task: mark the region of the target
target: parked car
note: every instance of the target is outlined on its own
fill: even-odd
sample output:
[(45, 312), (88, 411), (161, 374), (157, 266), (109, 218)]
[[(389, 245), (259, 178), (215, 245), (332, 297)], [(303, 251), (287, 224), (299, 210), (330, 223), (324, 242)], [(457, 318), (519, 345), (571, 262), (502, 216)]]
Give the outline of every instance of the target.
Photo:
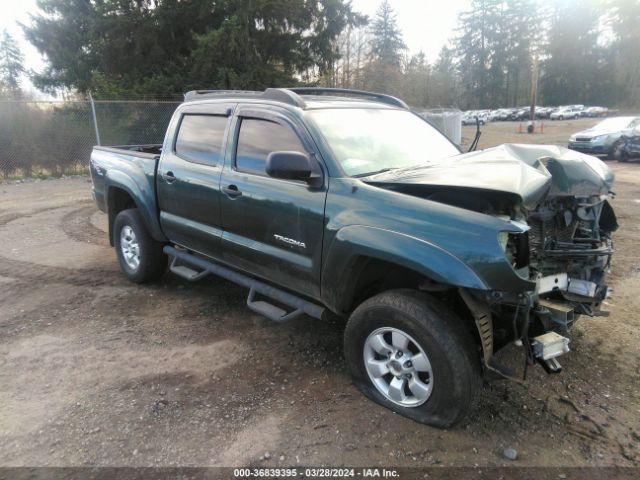
[(626, 162), (632, 160), (636, 160), (640, 159), (640, 126), (635, 126), (637, 127), (624, 130), (619, 140), (615, 145), (614, 157), (620, 162)]
[(509, 119), (515, 121), (519, 121), (526, 120), (530, 118), (530, 107), (521, 107), (517, 109), (514, 109), (510, 115), (509, 114)]
[(541, 119), (548, 118), (550, 114), (551, 108), (552, 107), (536, 107), (535, 112), (535, 116), (536, 118)]
[(607, 115), (608, 108), (604, 107), (594, 106), (593, 107), (589, 107), (584, 110), (582, 115), (590, 118), (599, 117), (603, 117)]
[(385, 95), (339, 89), (294, 88), (251, 92), (189, 91), (170, 121), (163, 145), (94, 147), (89, 164), (97, 206), (108, 215), (109, 238), (124, 274), (136, 284), (156, 280), (168, 270), (191, 282), (213, 273), (249, 289), (247, 308), (277, 323), (303, 316), (345, 318), (344, 355), (355, 385), (368, 397), (407, 418), (445, 428), (460, 420), (476, 397), (484, 375), (510, 376), (509, 371), (494, 360), (495, 352), (517, 341), (527, 365), (536, 360), (549, 372), (560, 372), (558, 357), (568, 352), (569, 330), (579, 315), (597, 315), (608, 290), (604, 278), (612, 256), (610, 234), (617, 226), (608, 198), (614, 175), (601, 160), (556, 146), (506, 145), (465, 154), (434, 127), (410, 111), (402, 100)]
[(481, 125), (485, 125), (489, 119), (486, 111), (468, 111), (463, 115), (462, 120), (462, 125), (475, 125), (478, 121)]
[(565, 107), (558, 110), (550, 114), (550, 119), (553, 120), (578, 119), (583, 111), (583, 107), (579, 106), (568, 106), (570, 107)]
[(607, 118), (591, 128), (573, 134), (569, 139), (568, 148), (585, 153), (600, 155), (606, 155), (610, 158), (614, 157), (616, 145), (622, 134), (625, 129), (632, 129), (640, 124), (640, 116), (628, 116), (624, 117), (615, 117)]

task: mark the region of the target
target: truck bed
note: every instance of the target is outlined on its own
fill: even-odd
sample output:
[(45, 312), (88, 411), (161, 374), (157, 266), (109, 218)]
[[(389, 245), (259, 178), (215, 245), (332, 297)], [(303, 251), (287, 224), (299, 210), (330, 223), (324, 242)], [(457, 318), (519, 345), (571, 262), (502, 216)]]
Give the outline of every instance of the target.
[(162, 144), (148, 144), (146, 145), (135, 145), (113, 146), (94, 146), (92, 150), (96, 151), (96, 150), (128, 155), (146, 158), (149, 156), (155, 157), (160, 155), (162, 150)]
[[(159, 143), (145, 145), (105, 146), (94, 146), (91, 156), (90, 165), (90, 172), (93, 182), (93, 196), (100, 210), (108, 212), (110, 208), (107, 204), (108, 192), (110, 188), (118, 188), (131, 197), (141, 201), (138, 207), (148, 223), (153, 234), (157, 236), (161, 235), (157, 216), (156, 191), (155, 177), (162, 147)], [(111, 225), (113, 218), (109, 219)]]

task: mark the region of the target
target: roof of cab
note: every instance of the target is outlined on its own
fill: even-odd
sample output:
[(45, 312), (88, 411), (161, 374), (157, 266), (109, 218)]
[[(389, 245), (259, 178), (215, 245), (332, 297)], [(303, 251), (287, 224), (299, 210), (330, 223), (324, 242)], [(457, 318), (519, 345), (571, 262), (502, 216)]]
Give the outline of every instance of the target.
[(333, 88), (307, 87), (299, 87), (295, 88), (268, 88), (264, 92), (227, 90), (196, 90), (185, 93), (185, 102), (201, 100), (260, 100), (281, 103), (303, 109), (328, 108), (340, 108), (360, 106), (378, 106), (382, 104), (393, 107), (408, 109), (407, 105), (400, 99), (384, 94), (356, 90)]

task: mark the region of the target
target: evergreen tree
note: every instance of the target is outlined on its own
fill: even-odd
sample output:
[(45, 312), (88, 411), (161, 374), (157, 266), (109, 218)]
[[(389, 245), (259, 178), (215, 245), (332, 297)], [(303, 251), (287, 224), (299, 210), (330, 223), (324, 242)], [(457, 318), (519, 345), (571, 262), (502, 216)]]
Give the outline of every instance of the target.
[(441, 49), (437, 60), (433, 67), (432, 80), (430, 84), (429, 106), (457, 106), (460, 101), (457, 95), (458, 91), (458, 78), (457, 74), (454, 54), (454, 50), (445, 45)]
[(399, 93), (408, 104), (415, 107), (424, 107), (430, 105), (431, 69), (426, 59), (424, 52), (420, 51), (419, 53), (412, 56), (406, 64), (404, 74), (402, 78), (401, 91)]
[(640, 0), (611, 0), (609, 4), (611, 8), (611, 24), (615, 39), (611, 47), (611, 51), (614, 62), (616, 84), (620, 86), (618, 91), (619, 95), (618, 101), (631, 100), (634, 106), (640, 105)]
[(371, 28), (372, 39), (371, 50), (372, 59), (388, 66), (400, 67), (402, 64), (402, 55), (407, 48), (404, 42), (401, 31), (397, 25), (396, 17), (390, 5), (388, 0), (384, 0), (378, 9)]
[(459, 14), (459, 28), (461, 32), (456, 41), (456, 46), (460, 79), (466, 101), (464, 106), (474, 108), (485, 108), (496, 105), (499, 101), (495, 98), (496, 84), (500, 84), (500, 78), (495, 78), (503, 73), (502, 66), (497, 63), (495, 53), (500, 51), (501, 45), (500, 38), (501, 30), (502, 0), (472, 0), (470, 10)]
[(21, 76), (25, 71), (23, 64), (24, 58), (16, 42), (5, 28), (0, 39), (0, 93), (16, 95), (20, 92)]
[(581, 103), (585, 104), (604, 103), (604, 99), (612, 94), (610, 80), (612, 69), (609, 64), (609, 56), (604, 48), (598, 45), (600, 13), (597, 0), (565, 0), (556, 5), (554, 10), (545, 51), (547, 58), (542, 65), (541, 91), (545, 103), (556, 105)]
[(502, 100), (502, 105), (517, 106), (528, 105), (530, 100), (531, 75), (534, 50), (538, 49), (542, 34), (541, 14), (538, 6), (539, 0), (506, 0), (504, 15), (504, 24), (505, 30), (504, 35), (505, 49), (504, 53), (505, 79)]
[(353, 12), (345, 0), (266, 0), (257, 1), (229, 0), (99, 0), (38, 0), (40, 13), (32, 17), (31, 25), (22, 27), (28, 39), (48, 60), (49, 64), (45, 71), (34, 77), (35, 85), (46, 90), (69, 88), (83, 93), (90, 90), (107, 95), (138, 93), (173, 94), (192, 88), (256, 88), (296, 83), (296, 77), (310, 67), (317, 66), (320, 72), (328, 68), (337, 56), (332, 43), (346, 25), (362, 23), (363, 17)]

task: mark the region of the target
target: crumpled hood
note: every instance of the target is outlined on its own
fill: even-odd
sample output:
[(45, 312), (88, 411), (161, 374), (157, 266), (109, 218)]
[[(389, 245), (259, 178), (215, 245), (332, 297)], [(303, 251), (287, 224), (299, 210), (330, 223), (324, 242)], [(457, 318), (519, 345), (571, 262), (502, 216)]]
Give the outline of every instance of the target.
[(532, 210), (548, 195), (557, 196), (573, 196), (605, 194), (609, 192), (614, 178), (613, 172), (599, 159), (562, 147), (545, 145), (505, 144), (500, 146), (447, 158), (440, 163), (427, 164), (416, 167), (394, 170), (365, 178), (366, 182), (402, 192), (404, 185), (413, 189), (420, 184), (426, 187), (448, 187), (448, 189), (469, 189), (479, 191), (500, 192), (517, 196), (525, 208)]

